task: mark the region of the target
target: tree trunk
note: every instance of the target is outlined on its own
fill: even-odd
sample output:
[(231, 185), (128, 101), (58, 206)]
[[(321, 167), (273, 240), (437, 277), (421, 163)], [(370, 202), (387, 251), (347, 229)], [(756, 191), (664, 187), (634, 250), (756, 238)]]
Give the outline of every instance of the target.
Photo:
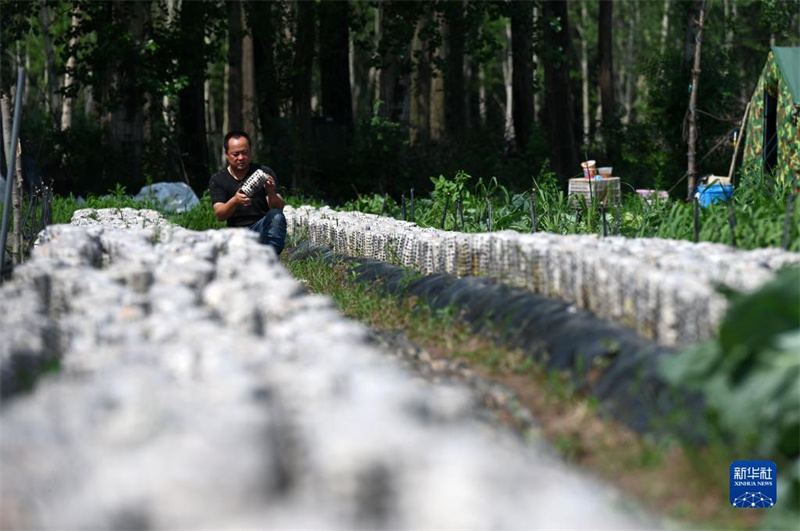
[(424, 13), (418, 20), (412, 43), (412, 56), (413, 68), (411, 80), (410, 125), (410, 139), (412, 144), (425, 143), (429, 142), (431, 138), (431, 116), (432, 72), (431, 59), (428, 40), (423, 37), (426, 27), (432, 23), (430, 10), (426, 9)]
[(487, 122), (487, 88), (485, 66), (482, 62), (478, 68), (478, 80), (479, 86), (478, 90), (479, 104), (479, 117), (481, 126), (486, 128)]
[(18, 264), (22, 263), (23, 255), (22, 207), (23, 193), (22, 156), (21, 142), (18, 139), (16, 148), (17, 152), (15, 175), (6, 184), (12, 186), (12, 205), (13, 221), (12, 244), (12, 257), (13, 263)]
[(27, 106), (29, 98), (31, 82), (30, 83), (31, 60), (30, 51), (30, 47), (26, 44), (24, 45), (25, 51), (24, 55), (25, 69), (25, 84), (23, 92), (23, 107)]
[[(1, 174), (5, 175), (11, 156), (11, 138), (12, 134), (11, 101), (8, 94), (4, 94), (0, 95), (0, 112), (2, 120), (3, 161)], [(10, 180), (6, 179), (6, 185), (9, 185)]]
[(320, 39), (320, 58), (321, 96), (323, 112), (326, 116), (331, 116), (336, 123), (346, 126), (348, 134), (352, 126), (353, 118), (353, 103), (351, 91), (349, 56), (349, 4), (346, 0), (337, 2), (323, 2), (319, 3)]
[(447, 133), (450, 138), (461, 139), (466, 131), (466, 104), (464, 66), (465, 38), (464, 13), (464, 5), (462, 0), (458, 0), (447, 4), (445, 13), (446, 21), (446, 31), (445, 40), (446, 44), (445, 95), (445, 120)]
[(572, 121), (573, 111), (569, 73), (570, 69), (568, 53), (570, 42), (567, 3), (563, 1), (550, 1), (543, 4), (543, 16), (560, 19), (560, 32), (548, 24), (545, 33), (545, 41), (551, 45), (551, 50), (562, 50), (550, 58), (545, 58), (545, 100), (548, 140), (550, 151), (550, 164), (563, 183), (574, 174), (578, 161)]
[[(373, 93), (371, 98), (373, 102), (376, 102), (382, 98), (382, 82), (381, 73), (383, 68), (382, 65), (380, 69), (374, 67), (370, 67), (371, 85), (373, 89)], [(382, 4), (375, 8), (374, 19), (375, 31), (374, 42), (372, 42), (377, 50), (382, 38), (382, 21), (383, 9)], [(370, 116), (374, 115), (374, 107), (370, 109)]]
[[(541, 77), (540, 72), (540, 62), (534, 46), (532, 59), (533, 61), (533, 65), (534, 87), (536, 87), (533, 91), (533, 120), (534, 124), (538, 124), (540, 119), (541, 103), (540, 89), (539, 91)], [(536, 28), (539, 23), (540, 11), (540, 7), (534, 3), (533, 12), (533, 27)]]
[(725, 45), (730, 48), (733, 44), (734, 34), (732, 21), (730, 0), (723, 0), (724, 23), (725, 31)]
[(660, 46), (659, 47), (660, 55), (664, 55), (666, 48), (666, 44), (669, 31), (670, 0), (664, 0), (664, 4), (662, 17), (661, 30)]
[[(118, 183), (137, 184), (141, 181), (144, 128), (144, 96), (137, 82), (139, 73), (135, 62), (124, 62), (119, 55), (110, 56), (104, 66), (103, 77), (105, 81), (101, 87), (101, 126), (106, 141), (113, 151), (119, 154), (121, 163), (116, 169), (106, 168), (106, 176)], [(130, 37), (129, 49), (135, 49), (140, 46), (143, 39), (145, 26), (149, 20), (151, 3), (147, 2), (123, 2), (117, 1), (110, 4), (105, 16), (110, 16), (112, 23), (123, 25)]]
[(626, 67), (624, 100), (625, 113), (623, 122), (627, 124), (631, 121), (631, 116), (633, 104), (634, 80), (636, 74), (634, 70), (635, 51), (634, 46), (639, 17), (639, 9), (637, 0), (632, 0), (629, 4), (632, 11), (629, 22), (626, 49), (625, 65)]
[(293, 92), (292, 106), (294, 127), (295, 129), (293, 187), (301, 186), (305, 188), (311, 186), (311, 153), (309, 144), (311, 129), (311, 86), (315, 44), (315, 3), (306, 1), (298, 0), (296, 4), (297, 19), (295, 47), (295, 54), (293, 64), (294, 73), (292, 82)]
[(231, 0), (227, 3), (228, 13), (228, 52), (226, 78), (227, 82), (226, 89), (226, 100), (227, 118), (224, 125), (226, 132), (233, 130), (240, 130), (244, 127), (242, 111), (243, 102), (242, 69), (242, 12), (240, 0)]
[[(399, 121), (402, 111), (403, 100), (405, 96), (401, 88), (399, 59), (391, 50), (387, 50), (381, 58), (381, 68), (379, 78), (379, 89), (380, 99), (383, 103), (380, 115), (384, 118), (393, 121)], [(382, 2), (379, 6), (381, 21), (380, 20), (381, 32), (386, 26), (386, 18), (388, 14), (385, 6)], [(413, 102), (414, 95), (412, 90), (411, 98)]]
[(271, 148), (276, 145), (278, 136), (277, 123), (280, 113), (277, 76), (274, 53), (274, 47), (276, 40), (276, 29), (273, 2), (251, 1), (249, 5), (250, 11), (250, 30), (253, 41), (253, 52), (255, 73), (256, 105), (261, 132), (261, 136), (265, 145)]
[[(63, 98), (61, 113), (61, 131), (71, 128), (72, 120), (75, 96), (69, 95)], [(80, 5), (74, 4), (71, 25), (72, 35), (69, 41), (69, 46), (72, 51), (77, 44), (77, 32), (80, 22)], [(64, 87), (68, 89), (72, 86), (73, 79), (72, 73), (75, 67), (76, 59), (74, 54), (70, 52), (66, 65), (66, 71), (64, 77)]]
[(513, 66), (512, 70), (513, 112), (513, 119), (516, 145), (519, 152), (525, 153), (533, 122), (533, 76), (531, 62), (533, 51), (533, 4), (529, 2), (513, 2), (512, 7), (511, 27), (512, 33), (512, 56)]
[(689, 70), (693, 63), (695, 55), (695, 48), (698, 41), (698, 35), (699, 27), (697, 23), (700, 17), (700, 12), (703, 8), (704, 0), (692, 0), (687, 11), (687, 16), (686, 31), (684, 37), (684, 62)]
[(614, 3), (610, 1), (600, 1), (599, 8), (598, 47), (600, 67), (600, 74), (599, 79), (603, 126), (605, 128), (609, 127), (612, 123), (615, 110), (614, 77), (613, 72), (613, 51), (612, 42), (613, 20), (612, 12)]
[[(443, 138), (445, 130), (446, 111), (445, 106), (445, 90), (443, 73), (439, 65), (445, 64), (446, 59), (444, 56), (444, 50), (441, 44), (433, 50), (430, 64), (432, 74), (430, 100), (430, 136), (432, 141), (438, 141)], [(437, 14), (436, 20), (441, 33), (447, 33), (441, 29), (446, 25), (441, 14)]]
[(221, 136), (218, 130), (215, 112), (215, 102), (212, 87), (211, 80), (207, 79), (204, 82), (204, 97), (205, 119), (206, 131), (211, 139), (211, 145), (215, 148), (210, 154), (210, 160), (212, 163), (214, 159), (222, 150), (216, 150), (217, 146), (221, 146)]
[(581, 2), (581, 23), (578, 29), (578, 34), (580, 39), (581, 53), (581, 75), (582, 97), (582, 112), (583, 140), (584, 146), (588, 146), (590, 143), (591, 112), (589, 107), (590, 85), (588, 66), (588, 40), (586, 37), (586, 26), (589, 20), (587, 6), (587, 2)]
[[(171, 131), (174, 122), (171, 109), (170, 98), (167, 94), (162, 97), (162, 103), (161, 107), (163, 121)], [(166, 22), (168, 27), (172, 25), (180, 10), (182, 0), (166, 0), (167, 14), (167, 18)], [(90, 110), (88, 107), (88, 99), (86, 113), (89, 114)]]
[(505, 105), (504, 134), (506, 142), (509, 143), (514, 140), (513, 115), (513, 106), (515, 103), (513, 99), (513, 69), (512, 46), (511, 24), (510, 22), (505, 25), (505, 47), (501, 54), (501, 63), (505, 92)]
[(204, 46), (204, 4), (199, 2), (183, 2), (180, 13), (180, 25), (183, 30), (184, 43), (180, 50), (179, 63), (181, 71), (188, 79), (188, 83), (179, 93), (178, 118), (178, 140), (182, 162), (190, 186), (200, 196), (207, 189), (210, 172), (204, 112), (205, 108), (204, 95), (205, 61), (202, 54), (196, 52)]
[(691, 197), (696, 185), (697, 170), (696, 159), (697, 128), (696, 115), (697, 96), (700, 71), (701, 48), (705, 9), (705, 0), (702, 0), (696, 24), (696, 44), (694, 48), (694, 56), (692, 72), (692, 82), (689, 109), (688, 160), (687, 174), (688, 176), (688, 184), (687, 199), (691, 199)]
[(45, 56), (45, 85), (47, 106), (47, 110), (51, 117), (55, 129), (59, 128), (60, 122), (57, 118), (56, 109), (59, 109), (56, 92), (58, 88), (58, 80), (55, 71), (55, 58), (50, 31), (51, 22), (50, 17), (50, 10), (45, 0), (41, 0), (40, 15), (40, 20)]
[(251, 34), (244, 34), (242, 42), (242, 57), (241, 61), (242, 75), (242, 113), (243, 127), (251, 136), (252, 141), (251, 150), (251, 160), (259, 160), (259, 144), (258, 137), (260, 136), (258, 128), (258, 120), (255, 101), (256, 97), (254, 55), (253, 40)]

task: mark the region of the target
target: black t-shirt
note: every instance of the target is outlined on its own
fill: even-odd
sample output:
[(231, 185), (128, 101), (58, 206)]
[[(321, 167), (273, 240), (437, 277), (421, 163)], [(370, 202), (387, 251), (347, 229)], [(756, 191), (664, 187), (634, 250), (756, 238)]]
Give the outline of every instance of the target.
[[(247, 174), (241, 181), (234, 178), (225, 168), (212, 175), (209, 182), (209, 188), (212, 204), (219, 203), (225, 203), (231, 199), (247, 178), (259, 168), (273, 178), (277, 184), (277, 177), (274, 171), (268, 167), (255, 163), (251, 163)], [(253, 197), (250, 206), (240, 206), (227, 221), (228, 227), (248, 227), (260, 219), (268, 212), (269, 208), (266, 198), (266, 193), (263, 189)]]

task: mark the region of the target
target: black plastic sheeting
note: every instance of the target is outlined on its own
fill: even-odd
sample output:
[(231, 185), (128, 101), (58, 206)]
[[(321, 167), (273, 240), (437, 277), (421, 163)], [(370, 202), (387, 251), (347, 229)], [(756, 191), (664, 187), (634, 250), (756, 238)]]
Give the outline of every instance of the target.
[(706, 439), (706, 423), (702, 398), (697, 392), (675, 388), (663, 380), (658, 371), (660, 360), (676, 352), (639, 336), (630, 328), (603, 320), (562, 300), (536, 295), (525, 290), (506, 286), (486, 277), (465, 277), (460, 279), (445, 273), (423, 276), (403, 267), (369, 259), (346, 257), (334, 253), (329, 249), (306, 241), (287, 251), (287, 259), (298, 260), (320, 257), (327, 261), (344, 261), (355, 274), (355, 281), (371, 284), (381, 292), (401, 297), (416, 297), (436, 309), (454, 307), (476, 332), (488, 331), (509, 347), (520, 349), (552, 370), (568, 373), (578, 390), (596, 396), (601, 410), (640, 433), (668, 433), (699, 442)]

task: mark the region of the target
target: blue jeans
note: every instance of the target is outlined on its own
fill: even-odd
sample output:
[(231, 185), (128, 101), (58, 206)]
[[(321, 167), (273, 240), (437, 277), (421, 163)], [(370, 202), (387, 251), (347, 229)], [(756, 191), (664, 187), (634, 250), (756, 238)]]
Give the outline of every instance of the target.
[(287, 232), (287, 226), (286, 219), (282, 211), (278, 209), (270, 209), (264, 217), (247, 228), (250, 230), (259, 233), (259, 242), (271, 246), (275, 250), (277, 255), (280, 255), (284, 248)]

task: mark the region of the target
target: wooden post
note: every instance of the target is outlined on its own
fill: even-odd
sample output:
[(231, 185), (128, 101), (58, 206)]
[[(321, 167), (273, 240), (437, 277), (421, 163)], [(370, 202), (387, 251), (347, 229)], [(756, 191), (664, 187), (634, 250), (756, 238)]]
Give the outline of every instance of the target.
[(733, 178), (737, 156), (738, 154), (740, 144), (741, 146), (743, 132), (747, 121), (751, 102), (748, 100), (744, 113), (738, 133), (738, 135), (735, 141), (734, 151), (729, 170), (728, 177), (729, 182), (733, 185)]
[(696, 155), (697, 133), (696, 112), (698, 85), (700, 71), (700, 64), (702, 37), (706, 2), (703, 0), (699, 15), (698, 23), (698, 27), (692, 72), (692, 78), (691, 93), (689, 107), (689, 127), (688, 150), (687, 156), (688, 162), (687, 172), (688, 180), (687, 200), (690, 200), (696, 186), (697, 170)]
[(12, 210), (13, 220), (12, 243), (12, 255), (13, 263), (18, 264), (22, 263), (23, 246), (22, 237), (22, 200), (23, 192), (22, 157), (21, 142), (18, 140), (16, 148), (17, 150), (17, 159), (18, 163), (15, 170), (15, 178), (7, 180), (7, 185), (13, 185), (12, 192)]

